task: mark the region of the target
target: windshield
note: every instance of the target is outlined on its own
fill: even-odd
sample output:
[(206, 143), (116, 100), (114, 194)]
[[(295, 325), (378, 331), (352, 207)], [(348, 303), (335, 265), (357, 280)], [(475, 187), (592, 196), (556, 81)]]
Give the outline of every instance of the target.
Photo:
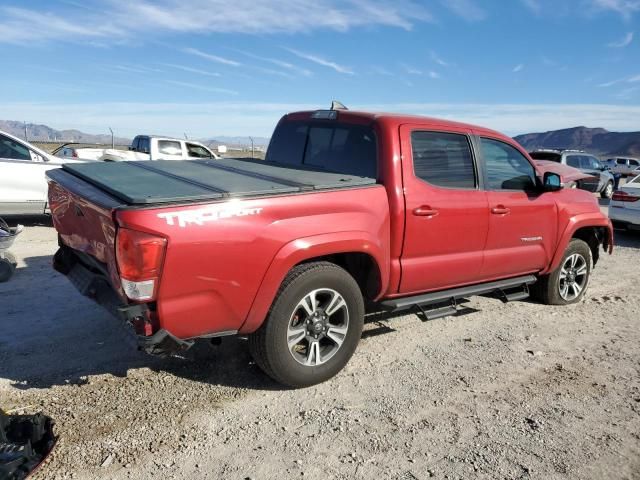
[(377, 147), (375, 135), (371, 127), (351, 124), (343, 124), (332, 122), (282, 122), (276, 129), (270, 143), (266, 156), (266, 161), (339, 173), (375, 178), (377, 177)]

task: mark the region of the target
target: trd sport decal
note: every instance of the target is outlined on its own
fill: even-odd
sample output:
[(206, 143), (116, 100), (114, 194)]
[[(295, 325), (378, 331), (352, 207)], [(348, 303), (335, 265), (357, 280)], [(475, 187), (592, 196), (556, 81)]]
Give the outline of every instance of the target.
[(170, 226), (178, 225), (180, 227), (185, 227), (191, 224), (202, 226), (207, 222), (217, 221), (221, 219), (254, 215), (259, 215), (263, 209), (261, 208), (248, 208), (234, 207), (219, 209), (210, 207), (196, 210), (186, 210), (157, 214), (158, 217), (166, 220), (167, 224)]

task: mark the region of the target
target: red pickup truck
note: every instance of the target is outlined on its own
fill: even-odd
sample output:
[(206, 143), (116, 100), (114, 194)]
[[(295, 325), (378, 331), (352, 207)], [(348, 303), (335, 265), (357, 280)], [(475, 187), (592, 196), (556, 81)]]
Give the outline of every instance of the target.
[(532, 293), (545, 304), (572, 304), (582, 299), (601, 247), (612, 253), (613, 231), (592, 193), (563, 187), (561, 175), (533, 163), (527, 153), (511, 139), (492, 130), (454, 122), (414, 116), (368, 113), (334, 109), (285, 114), (274, 132), (265, 161), (242, 159), (106, 163), (69, 165), (49, 172), (49, 202), (61, 246), (54, 258), (54, 268), (68, 276), (79, 290), (107, 307), (133, 327), (140, 347), (150, 353), (166, 354), (190, 347), (198, 339), (238, 334), (249, 337), (249, 347), (258, 365), (271, 377), (289, 386), (307, 386), (329, 379), (345, 366), (359, 342), (366, 312), (416, 309), (427, 319), (456, 314), (458, 300), (472, 295), (497, 294), (503, 301), (522, 299)]

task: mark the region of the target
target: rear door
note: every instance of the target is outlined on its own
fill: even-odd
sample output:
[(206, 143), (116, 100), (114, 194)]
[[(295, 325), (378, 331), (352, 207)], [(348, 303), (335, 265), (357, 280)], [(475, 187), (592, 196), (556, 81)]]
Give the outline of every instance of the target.
[(481, 189), (481, 180), (478, 172), (469, 131), (462, 129), (432, 130), (419, 125), (403, 125), (400, 130), (406, 217), (404, 244), (401, 259), (402, 273), (399, 293), (407, 294), (451, 287), (477, 282), (480, 278), (484, 247), (488, 230), (488, 208), (486, 192)]
[(482, 167), (489, 206), (489, 227), (482, 273), (483, 280), (490, 280), (539, 271), (546, 267), (551, 260), (557, 232), (557, 207), (552, 193), (542, 193), (536, 189), (536, 171), (523, 152), (501, 139), (481, 136), (477, 141), (482, 162)]

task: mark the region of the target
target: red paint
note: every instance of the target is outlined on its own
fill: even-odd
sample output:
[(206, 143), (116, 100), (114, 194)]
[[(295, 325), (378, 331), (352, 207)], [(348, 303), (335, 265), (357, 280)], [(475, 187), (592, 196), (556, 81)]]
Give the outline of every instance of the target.
[[(249, 334), (261, 325), (284, 277), (293, 266), (306, 260), (337, 253), (357, 252), (369, 255), (378, 266), (381, 284), (376, 300), (500, 279), (527, 273), (546, 273), (557, 267), (565, 248), (577, 229), (585, 227), (605, 227), (612, 244), (612, 230), (609, 220), (601, 214), (593, 194), (574, 189), (528, 195), (524, 192), (446, 189), (434, 187), (414, 176), (409, 135), (413, 129), (451, 132), (493, 138), (512, 145), (528, 158), (528, 154), (514, 141), (494, 131), (453, 122), (417, 117), (340, 111), (339, 121), (373, 125), (378, 138), (379, 164), (379, 186), (241, 200), (242, 209), (252, 210), (250, 215), (222, 218), (199, 225), (169, 225), (166, 214), (208, 208), (221, 211), (238, 201), (112, 211), (100, 208), (51, 181), (49, 197), (55, 225), (64, 244), (91, 255), (107, 265), (113, 285), (123, 298), (115, 256), (116, 231), (125, 228), (168, 239), (157, 294), (157, 319), (153, 329), (163, 328), (182, 339), (231, 330)], [(531, 162), (540, 177), (554, 166)], [(308, 119), (311, 112), (297, 112), (280, 120)]]

